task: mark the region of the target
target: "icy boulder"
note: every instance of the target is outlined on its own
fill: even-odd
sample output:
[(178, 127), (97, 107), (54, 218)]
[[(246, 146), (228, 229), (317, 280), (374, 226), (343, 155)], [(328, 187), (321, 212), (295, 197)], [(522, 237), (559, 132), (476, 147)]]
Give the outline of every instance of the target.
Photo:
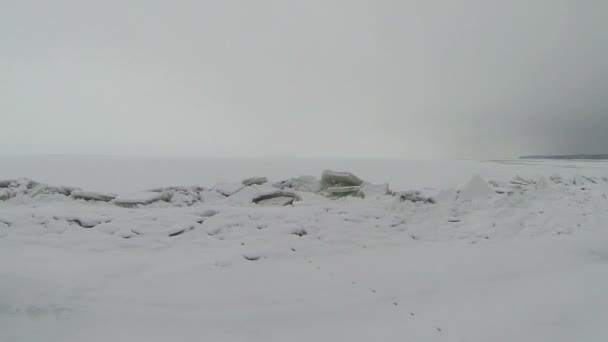
[(269, 180), (265, 177), (251, 177), (253, 178), (248, 178), (242, 181), (241, 184), (245, 186), (257, 185), (261, 185), (267, 183), (268, 181)]
[(322, 172), (321, 183), (321, 189), (325, 190), (325, 189), (333, 187), (351, 187), (360, 186), (365, 182), (353, 174), (349, 172), (340, 172), (329, 170), (325, 170)]
[(121, 195), (117, 196), (114, 200), (114, 204), (125, 207), (132, 207), (140, 205), (146, 205), (154, 202), (161, 201), (168, 201), (171, 199), (171, 195), (167, 193), (151, 192), (140, 192), (138, 193), (129, 194)]
[(364, 198), (371, 198), (384, 196), (388, 194), (389, 192), (388, 184), (378, 184), (380, 185), (372, 184), (366, 184), (361, 187), (359, 191), (359, 196), (360, 196)]
[(481, 199), (487, 199), (492, 198), (494, 194), (494, 190), (490, 186), (484, 179), (479, 176), (475, 176), (466, 184), (464, 188), (459, 195), (459, 199), (463, 201), (471, 201)]
[(81, 199), (89, 201), (89, 200), (98, 201), (108, 202), (112, 200), (118, 196), (116, 194), (88, 191), (75, 191), (71, 193), (71, 196), (76, 199)]

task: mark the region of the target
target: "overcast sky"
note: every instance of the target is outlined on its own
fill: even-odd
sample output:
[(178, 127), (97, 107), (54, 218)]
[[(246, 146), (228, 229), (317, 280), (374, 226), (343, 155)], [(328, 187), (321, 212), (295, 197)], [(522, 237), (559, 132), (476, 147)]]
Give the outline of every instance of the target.
[(497, 158), (539, 153), (608, 153), (608, 1), (604, 0), (386, 0), (272, 0), (161, 1), (147, 0), (38, 0), (0, 0), (0, 154), (118, 154), (224, 156), (321, 156), (395, 158)]

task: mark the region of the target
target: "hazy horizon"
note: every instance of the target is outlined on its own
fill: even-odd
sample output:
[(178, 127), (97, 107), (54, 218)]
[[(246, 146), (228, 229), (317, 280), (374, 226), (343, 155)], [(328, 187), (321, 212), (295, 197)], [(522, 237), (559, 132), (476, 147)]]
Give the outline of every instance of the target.
[(429, 158), (473, 159), (514, 158), (524, 155), (608, 153), (608, 62), (608, 2), (550, 0), (493, 2), (479, 0), (449, 1), (256, 1), (107, 1), (93, 3), (65, 0), (51, 2), (0, 0), (0, 75), (0, 121), (4, 129), (0, 137), (0, 155), (65, 154), (154, 155), (237, 158), (276, 157), (318, 158), (322, 157), (404, 159)]

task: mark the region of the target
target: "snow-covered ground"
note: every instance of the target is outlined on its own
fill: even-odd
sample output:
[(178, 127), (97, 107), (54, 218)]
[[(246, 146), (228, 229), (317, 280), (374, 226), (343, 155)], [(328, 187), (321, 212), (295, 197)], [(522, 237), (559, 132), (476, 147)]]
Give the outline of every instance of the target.
[[(608, 177), (608, 163), (597, 161), (378, 161), (282, 160), (246, 161), (97, 157), (0, 157), (0, 200), (0, 227), (0, 341), (373, 341), (608, 341)], [(373, 184), (390, 183), (391, 190), (420, 190), (420, 197), (432, 197), (435, 203), (410, 201), (414, 196), (384, 195), (331, 199), (302, 187), (290, 189), (280, 195), (294, 196), (293, 205), (277, 206), (277, 202), (252, 201), (276, 190), (269, 184), (303, 174), (318, 176), (327, 168), (350, 171)], [(237, 183), (250, 176), (267, 176), (271, 183), (242, 187)], [(85, 201), (81, 196), (99, 195), (105, 201)]]

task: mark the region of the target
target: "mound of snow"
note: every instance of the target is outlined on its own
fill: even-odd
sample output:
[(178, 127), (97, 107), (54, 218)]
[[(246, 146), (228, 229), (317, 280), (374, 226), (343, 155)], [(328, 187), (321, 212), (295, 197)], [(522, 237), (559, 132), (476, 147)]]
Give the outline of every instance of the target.
[(465, 201), (471, 201), (481, 199), (487, 199), (492, 198), (494, 194), (494, 190), (490, 186), (484, 179), (479, 176), (475, 176), (466, 184), (464, 188), (459, 195), (459, 199)]
[(458, 197), (458, 192), (454, 189), (444, 189), (446, 190), (442, 190), (436, 195), (433, 197), (439, 202), (451, 202), (455, 201)]
[(546, 178), (545, 177), (541, 177), (536, 184), (536, 190), (546, 190), (551, 188), (552, 187), (550, 181)]

